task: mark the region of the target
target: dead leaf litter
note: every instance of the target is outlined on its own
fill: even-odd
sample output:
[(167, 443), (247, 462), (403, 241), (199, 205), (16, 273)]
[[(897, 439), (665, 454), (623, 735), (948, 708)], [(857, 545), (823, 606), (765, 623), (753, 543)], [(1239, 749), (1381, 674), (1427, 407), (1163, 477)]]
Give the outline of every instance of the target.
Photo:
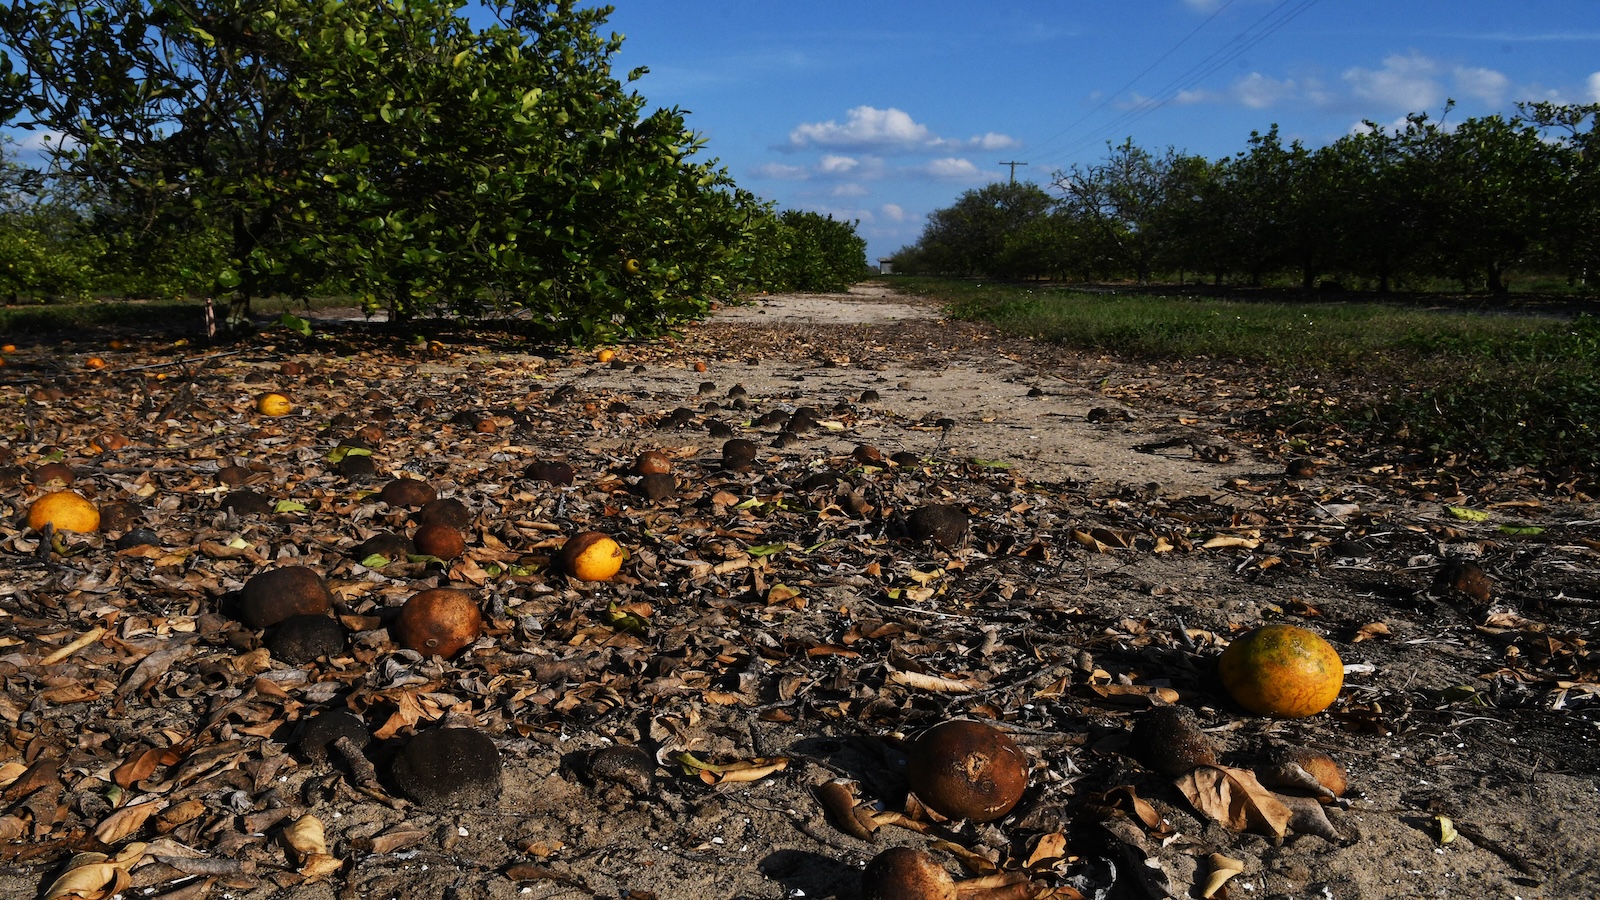
[[(861, 287), (853, 297), (766, 297), (671, 340), (595, 353), (530, 349), (491, 331), (448, 331), (419, 345), (386, 326), (319, 319), (309, 337), (270, 330), (225, 348), (187, 347), (160, 333), (85, 334), (18, 347), (0, 380), (0, 801), (0, 897), (858, 897), (862, 868), (887, 847), (916, 846), (950, 871), (963, 898), (1600, 896), (1591, 843), (1600, 812), (1600, 518), (1594, 473), (1480, 471), (1285, 420), (1285, 387), (1229, 364), (1149, 365), (1053, 349), (941, 318), (928, 302)], [(1326, 714), (1280, 722), (1243, 713), (1216, 683), (1213, 661), (1233, 636), (1268, 621), (1295, 622), (1333, 641), (1347, 667), (1344, 690)], [(963, 717), (995, 724), (1020, 747), (1030, 771), (1021, 802), (992, 823), (942, 817), (908, 789), (907, 755), (924, 730)], [(435, 588), (466, 593), (483, 619), (449, 657), (402, 648), (390, 632), (409, 598)], [(28, 528), (33, 500), (67, 488), (100, 506), (99, 532)], [(619, 573), (581, 581), (560, 563), (566, 539), (595, 530), (621, 546)], [(322, 580), (311, 606), (254, 596), (251, 578), (286, 569)], [(461, 538), (426, 556), (409, 542), (426, 518)], [(264, 416), (255, 399), (269, 390), (290, 398), (289, 415)], [(438, 499), (384, 488), (398, 477), (425, 483)], [(1338, 403), (1336, 386), (1299, 385), (1290, 393)], [(1178, 724), (1139, 725), (1174, 704), (1187, 710)], [(1138, 745), (1177, 733), (1182, 753)]]

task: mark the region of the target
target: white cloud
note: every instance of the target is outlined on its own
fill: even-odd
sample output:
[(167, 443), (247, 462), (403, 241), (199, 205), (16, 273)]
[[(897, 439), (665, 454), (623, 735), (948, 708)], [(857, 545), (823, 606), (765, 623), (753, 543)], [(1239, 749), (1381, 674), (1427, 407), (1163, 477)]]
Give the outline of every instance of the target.
[(934, 160), (915, 170), (921, 174), (944, 180), (963, 181), (976, 181), (987, 180), (987, 173), (980, 170), (970, 161), (963, 158), (948, 157)]
[(989, 132), (980, 136), (974, 136), (966, 142), (966, 146), (976, 150), (1000, 150), (1013, 148), (1019, 146), (1019, 142), (1010, 136), (993, 132)]
[(1278, 80), (1254, 72), (1235, 83), (1232, 88), (1232, 95), (1239, 103), (1248, 108), (1259, 109), (1270, 107), (1295, 96), (1299, 90), (1297, 84), (1292, 80)]
[(1355, 67), (1346, 70), (1342, 76), (1351, 86), (1357, 97), (1385, 108), (1412, 111), (1422, 111), (1442, 103), (1445, 98), (1444, 88), (1438, 79), (1438, 66), (1433, 60), (1416, 53), (1405, 55), (1396, 54), (1385, 58), (1383, 68), (1377, 70)]
[(831, 154), (822, 156), (818, 167), (821, 172), (831, 175), (840, 175), (848, 173), (860, 166), (860, 161), (851, 157)]
[(903, 207), (897, 204), (883, 204), (880, 210), (884, 219), (890, 222), (901, 222), (906, 221), (908, 217)]
[(909, 114), (896, 108), (880, 109), (869, 106), (860, 106), (848, 111), (846, 122), (842, 125), (834, 120), (818, 123), (801, 124), (790, 132), (790, 144), (797, 147), (813, 146), (841, 148), (886, 147), (923, 144), (932, 138), (928, 127), (914, 121)]
[(22, 136), (16, 143), (17, 148), (26, 151), (39, 151), (51, 149), (60, 146), (71, 146), (76, 142), (64, 141), (62, 132), (50, 130), (34, 130), (24, 132)]
[(1600, 102), (1600, 72), (1595, 72), (1588, 77), (1587, 82), (1587, 88), (1591, 102)]
[(811, 210), (820, 214), (831, 216), (836, 220), (848, 222), (857, 221), (866, 224), (874, 221), (873, 211), (866, 209), (823, 205), (821, 206), (810, 206)]
[[(1174, 95), (1171, 102), (1178, 105), (1194, 105), (1204, 103), (1220, 102), (1224, 96), (1210, 90), (1200, 89), (1198, 90), (1183, 90)], [(1146, 98), (1140, 97), (1137, 103), (1130, 105), (1129, 109), (1148, 104), (1155, 104), (1154, 98)]]
[(787, 165), (778, 163), (767, 163), (756, 167), (753, 171), (756, 177), (780, 180), (806, 180), (809, 176), (809, 172), (804, 167)]
[[(1384, 133), (1394, 134), (1403, 133), (1410, 123), (1408, 115), (1400, 115), (1388, 122), (1379, 122), (1375, 123)], [(1371, 134), (1374, 130), (1368, 123), (1366, 119), (1352, 125), (1349, 130), (1349, 134)], [(1455, 124), (1448, 121), (1442, 121), (1430, 118), (1428, 123), (1446, 132), (1455, 130)]]
[(870, 192), (865, 186), (858, 183), (850, 182), (837, 185), (829, 191), (829, 196), (835, 198), (849, 198), (865, 196)]
[(790, 133), (788, 145), (784, 149), (792, 151), (811, 147), (840, 150), (872, 150), (896, 152), (936, 151), (953, 152), (972, 150), (1000, 150), (1019, 146), (1018, 140), (1004, 134), (989, 132), (963, 140), (939, 137), (927, 126), (917, 122), (907, 113), (895, 108), (880, 109), (869, 106), (859, 106), (848, 111), (844, 124), (835, 120), (797, 125)]
[(932, 151), (947, 152), (985, 151), (1004, 150), (1020, 146), (1020, 142), (1010, 136), (997, 133), (991, 132), (982, 135), (974, 136), (966, 140), (935, 138), (926, 143), (925, 148)]
[(1510, 86), (1510, 79), (1501, 72), (1487, 68), (1458, 66), (1453, 72), (1456, 89), (1464, 95), (1481, 99), (1490, 104), (1501, 104)]

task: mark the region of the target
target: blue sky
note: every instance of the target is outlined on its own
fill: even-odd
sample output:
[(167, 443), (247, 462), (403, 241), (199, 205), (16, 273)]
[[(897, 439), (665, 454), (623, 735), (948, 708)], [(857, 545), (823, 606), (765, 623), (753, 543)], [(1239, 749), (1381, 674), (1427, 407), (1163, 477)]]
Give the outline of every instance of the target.
[(1567, 0), (1177, 0), (984, 2), (933, 0), (616, 0), (609, 27), (627, 37), (616, 70), (646, 65), (652, 72), (634, 85), (655, 106), (679, 106), (741, 186), (781, 205), (858, 220), (872, 261), (918, 239), (929, 212), (952, 204), (963, 191), (1009, 177), (1005, 161), (1026, 162), (1016, 177), (1047, 185), (1056, 171), (1103, 158), (1107, 143), (1128, 138), (1153, 151), (1170, 146), (1216, 159), (1244, 149), (1250, 132), (1278, 124), (1285, 137), (1321, 146), (1369, 120), (1389, 124), (1416, 110), (1438, 119), (1448, 98), (1458, 102), (1446, 121), (1513, 110), (1516, 101), (1600, 102), (1600, 1)]
[[(616, 74), (644, 65), (652, 71), (633, 86), (654, 106), (679, 106), (740, 185), (784, 208), (813, 210), (860, 222), (870, 262), (918, 239), (929, 212), (950, 205), (966, 190), (1008, 177), (1015, 160), (1017, 178), (1045, 185), (1073, 163), (1092, 164), (1126, 137), (1155, 152), (1170, 146), (1214, 159), (1244, 150), (1250, 133), (1278, 124), (1285, 138), (1321, 146), (1369, 120), (1392, 125), (1413, 111), (1439, 118), (1448, 99), (1458, 103), (1445, 121), (1514, 110), (1517, 101), (1600, 102), (1600, 0), (1030, 0), (853, 0), (614, 0), (609, 28), (626, 36)], [(41, 137), (19, 134), (24, 155)]]

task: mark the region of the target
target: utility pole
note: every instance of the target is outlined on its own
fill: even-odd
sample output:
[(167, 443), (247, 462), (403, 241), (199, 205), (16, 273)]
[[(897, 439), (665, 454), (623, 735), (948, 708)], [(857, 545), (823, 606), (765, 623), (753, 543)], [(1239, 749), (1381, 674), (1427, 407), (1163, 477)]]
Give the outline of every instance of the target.
[(1015, 184), (1015, 177), (1016, 167), (1028, 165), (1028, 162), (1008, 161), (1002, 161), (997, 164), (1010, 167), (1010, 176), (1009, 183)]

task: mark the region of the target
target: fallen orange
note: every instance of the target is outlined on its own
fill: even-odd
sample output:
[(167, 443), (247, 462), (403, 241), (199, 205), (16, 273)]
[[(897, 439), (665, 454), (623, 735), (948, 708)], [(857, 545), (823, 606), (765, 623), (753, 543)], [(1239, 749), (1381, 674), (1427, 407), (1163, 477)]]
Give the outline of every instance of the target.
[(1336, 650), (1319, 634), (1297, 626), (1279, 623), (1261, 626), (1233, 640), (1218, 660), (1218, 672), (1224, 687), (1236, 702), (1256, 714), (1285, 718), (1303, 718), (1325, 710), (1337, 697), (1343, 683), (1343, 664)]
[(275, 417), (287, 415), (292, 411), (292, 403), (284, 394), (274, 392), (262, 393), (257, 399), (255, 405), (258, 412), (263, 415)]
[(28, 524), (31, 529), (41, 532), (47, 524), (57, 531), (70, 531), (84, 533), (98, 531), (101, 516), (96, 505), (75, 491), (65, 490), (45, 494), (34, 501), (29, 510)]
[(483, 629), (482, 615), (475, 601), (465, 591), (443, 588), (434, 588), (419, 592), (406, 601), (390, 630), (391, 635), (400, 646), (427, 655), (451, 657), (477, 640)]
[(561, 567), (568, 575), (582, 581), (604, 581), (616, 575), (620, 570), (626, 554), (617, 542), (604, 533), (589, 530), (572, 537), (562, 547), (559, 556)]

